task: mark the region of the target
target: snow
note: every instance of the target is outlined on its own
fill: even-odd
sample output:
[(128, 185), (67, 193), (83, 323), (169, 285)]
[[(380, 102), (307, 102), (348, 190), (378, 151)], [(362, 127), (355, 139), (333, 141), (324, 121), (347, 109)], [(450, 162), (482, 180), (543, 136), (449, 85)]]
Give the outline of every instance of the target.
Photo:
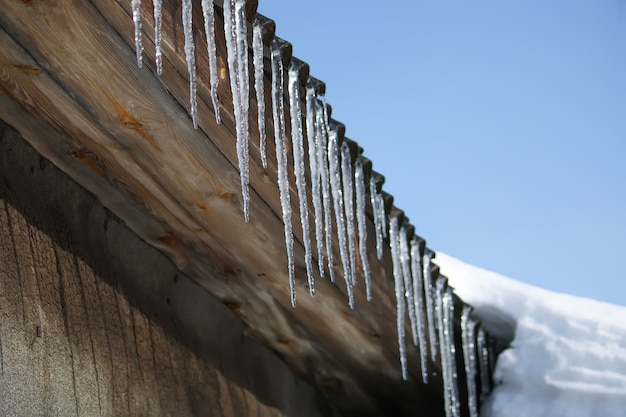
[(474, 307), (473, 317), (478, 318), (491, 335), (511, 341), (510, 347), (503, 351), (498, 358), (494, 375), (495, 387), (482, 406), (480, 415), (484, 417), (560, 416), (577, 417), (616, 417), (624, 415), (626, 408), (626, 308), (601, 302), (540, 289), (470, 265), (439, 252), (435, 260), (458, 295)]

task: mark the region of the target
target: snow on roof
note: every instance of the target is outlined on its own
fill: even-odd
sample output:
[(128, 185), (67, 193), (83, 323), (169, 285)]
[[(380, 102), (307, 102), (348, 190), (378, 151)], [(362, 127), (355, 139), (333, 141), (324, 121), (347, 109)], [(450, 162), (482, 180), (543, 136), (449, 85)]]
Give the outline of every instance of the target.
[(492, 334), (501, 339), (510, 339), (512, 344), (499, 355), (494, 377), (496, 388), (481, 409), (481, 416), (515, 417), (520, 416), (590, 416), (601, 417), (624, 416), (626, 408), (626, 308), (588, 299), (552, 292), (525, 284), (489, 271), (469, 265), (442, 253), (438, 253), (437, 262), (459, 296), (475, 307), (474, 314)]

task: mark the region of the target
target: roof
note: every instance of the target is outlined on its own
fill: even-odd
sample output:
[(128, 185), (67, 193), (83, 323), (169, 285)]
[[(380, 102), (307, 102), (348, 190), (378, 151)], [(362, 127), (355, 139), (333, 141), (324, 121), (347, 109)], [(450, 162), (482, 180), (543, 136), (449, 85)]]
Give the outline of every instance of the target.
[[(368, 239), (366, 252), (372, 272), (372, 301), (367, 301), (362, 270), (358, 269), (354, 311), (348, 305), (341, 264), (336, 260), (337, 283), (316, 277), (316, 296), (308, 296), (304, 241), (299, 223), (298, 190), (290, 183), (297, 307), (291, 307), (277, 163), (272, 129), (267, 128), (267, 167), (263, 166), (258, 142), (257, 101), (250, 92), (249, 142), (250, 222), (244, 221), (238, 153), (235, 144), (238, 132), (228, 74), (225, 32), (216, 30), (221, 124), (217, 122), (213, 111), (209, 78), (210, 71), (199, 0), (193, 2), (194, 35), (196, 47), (198, 129), (194, 129), (189, 113), (189, 75), (185, 57), (185, 38), (179, 1), (163, 1), (162, 15), (163, 72), (156, 75), (153, 20), (143, 17), (143, 68), (137, 68), (131, 2), (92, 1), (89, 5), (67, 0), (58, 5), (9, 3), (0, 17), (0, 117), (16, 128), (38, 151), (92, 193), (140, 237), (170, 257), (183, 272), (230, 307), (249, 327), (249, 332), (275, 350), (296, 371), (319, 390), (334, 408), (345, 414), (374, 415), (444, 415), (441, 363), (429, 360), (430, 381), (422, 384), (419, 350), (407, 341), (409, 379), (403, 381), (398, 352), (395, 287), (391, 252), (387, 246), (380, 261), (376, 258), (375, 239)], [(386, 213), (396, 217), (410, 239), (416, 233), (400, 209), (393, 207), (393, 197), (383, 192)], [(309, 65), (292, 57), (290, 45), (281, 40), (283, 63), (295, 62), (303, 84), (308, 79)], [(265, 62), (269, 62), (269, 46), (275, 38), (273, 21), (257, 16), (263, 24)], [(349, 144), (353, 161), (364, 151), (342, 134), (345, 130), (339, 122), (332, 120), (341, 141)], [(385, 179), (373, 170), (371, 161), (363, 155), (365, 178), (374, 177), (380, 191)], [(264, 74), (266, 108), (271, 109), (271, 75), (268, 69)], [(368, 236), (376, 236), (372, 207), (366, 203)], [(247, 1), (247, 23), (255, 19), (256, 2)], [(455, 325), (459, 326), (463, 303), (456, 296)], [(217, 2), (215, 27), (222, 27), (222, 2)], [(457, 349), (459, 379), (464, 375), (461, 349)], [(141, 15), (152, 16), (151, 3), (142, 2)], [(310, 78), (320, 95), (325, 89), (323, 82)], [(438, 266), (432, 264), (432, 282), (439, 276)], [(266, 125), (272, 127), (271, 112), (266, 112)], [(334, 259), (340, 259), (336, 237)], [(425, 241), (419, 237), (421, 253), (425, 250)]]

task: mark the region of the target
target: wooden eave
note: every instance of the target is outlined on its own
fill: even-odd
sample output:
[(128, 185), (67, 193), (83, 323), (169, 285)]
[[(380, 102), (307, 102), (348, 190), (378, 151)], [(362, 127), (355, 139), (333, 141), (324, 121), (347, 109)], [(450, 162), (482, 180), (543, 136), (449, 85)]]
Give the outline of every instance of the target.
[[(336, 263), (337, 283), (315, 277), (316, 297), (308, 296), (296, 188), (291, 189), (297, 276), (297, 308), (290, 306), (289, 287), (270, 113), (266, 119), (268, 169), (260, 164), (256, 102), (251, 93), (250, 120), (250, 223), (243, 219), (235, 140), (236, 136), (223, 31), (217, 30), (220, 75), (221, 125), (214, 120), (208, 85), (208, 63), (199, 1), (193, 1), (198, 75), (198, 130), (194, 129), (188, 112), (189, 95), (179, 0), (163, 1), (163, 75), (155, 75), (152, 19), (143, 19), (144, 67), (137, 68), (130, 0), (63, 0), (43, 2), (1, 0), (0, 13), (0, 117), (17, 129), (39, 152), (94, 195), (143, 239), (171, 258), (180, 270), (232, 309), (249, 327), (249, 332), (275, 350), (293, 369), (325, 395), (330, 405), (344, 415), (440, 415), (444, 413), (441, 379), (435, 376), (427, 386), (421, 383), (418, 352), (407, 344), (411, 379), (402, 381), (396, 333), (396, 307), (389, 249), (380, 262), (375, 257), (373, 222), (368, 218), (369, 256), (373, 280), (373, 301), (366, 301), (363, 275), (358, 276), (355, 311), (349, 309), (340, 266)], [(265, 45), (274, 38), (274, 22), (265, 19)], [(265, 71), (266, 108), (271, 109), (269, 70)], [(255, 18), (256, 2), (248, 1), (248, 20)], [(143, 1), (142, 16), (151, 16), (151, 2)], [(387, 211), (401, 214), (386, 197)], [(355, 142), (351, 144), (353, 158), (362, 151)], [(222, 13), (218, 7), (216, 27), (222, 28)], [(377, 175), (368, 161), (366, 175)], [(290, 61), (290, 45), (286, 44), (285, 62)], [(301, 74), (308, 74), (308, 65), (301, 63)], [(431, 362), (431, 375), (439, 366)]]

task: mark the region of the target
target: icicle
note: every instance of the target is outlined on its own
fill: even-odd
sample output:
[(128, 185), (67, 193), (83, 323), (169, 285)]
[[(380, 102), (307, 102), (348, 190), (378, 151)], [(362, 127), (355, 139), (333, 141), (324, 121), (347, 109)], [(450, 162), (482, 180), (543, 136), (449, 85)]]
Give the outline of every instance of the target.
[(264, 52), (262, 27), (258, 18), (254, 20), (253, 31), (253, 53), (254, 75), (254, 81), (257, 103), (257, 117), (259, 133), (259, 146), (262, 164), (263, 168), (267, 168), (265, 118), (264, 80)]
[(217, 58), (215, 34), (214, 23), (214, 0), (202, 0), (202, 5), (204, 21), (204, 26), (207, 43), (207, 51), (209, 59), (209, 68), (210, 84), (211, 98), (217, 124), (221, 123), (219, 107), (219, 99), (217, 93), (219, 82), (217, 63)]
[(196, 76), (195, 53), (195, 48), (193, 36), (192, 19), (192, 0), (182, 0), (182, 17), (185, 43), (184, 47), (189, 78), (190, 106), (194, 129), (198, 127), (197, 118), (197, 101), (196, 97), (197, 83)]
[(161, 45), (162, 9), (162, 0), (153, 0), (154, 31), (155, 31), (154, 39), (155, 45), (155, 58), (157, 74), (162, 76), (162, 52)]
[(318, 145), (317, 152), (317, 163), (320, 173), (320, 177), (324, 215), (324, 225), (326, 252), (328, 263), (329, 274), (331, 282), (335, 283), (335, 278), (332, 245), (332, 206), (331, 208), (332, 193), (330, 189), (330, 179), (328, 149), (328, 122), (323, 95), (320, 102), (316, 100), (316, 119), (317, 123), (316, 136), (316, 141)]
[(426, 327), (424, 313), (425, 308), (423, 284), (423, 271), (418, 239), (414, 236), (411, 242), (412, 275), (417, 325), (421, 367), (422, 375), (422, 379), (425, 384), (428, 383), (428, 349), (426, 337)]
[(367, 237), (365, 205), (366, 197), (365, 184), (365, 180), (363, 168), (363, 161), (361, 157), (358, 157), (355, 163), (355, 174), (354, 174), (356, 194), (356, 204), (357, 222), (359, 237), (359, 251), (365, 279), (367, 300), (371, 301), (371, 280), (369, 264), (367, 256)]
[(310, 244), (310, 238), (309, 223), (305, 173), (304, 155), (304, 146), (300, 92), (300, 83), (299, 74), (297, 68), (292, 64), (289, 69), (288, 74), (289, 84), (288, 82), (290, 110), (291, 127), (294, 167), (294, 171), (299, 202), (301, 225), (303, 234), (303, 243), (305, 251), (305, 262), (310, 294), (312, 297), (315, 293), (312, 263), (312, 256)]
[(412, 333), (414, 346), (418, 345), (417, 323), (415, 307), (414, 295), (411, 271), (411, 265), (410, 252), (408, 243), (406, 227), (402, 225), (399, 235), (400, 259), (404, 282), (405, 296), (407, 301), (409, 317)]
[(405, 341), (405, 329), (404, 322), (405, 318), (404, 289), (404, 280), (401, 262), (399, 229), (397, 216), (390, 216), (390, 247), (392, 256), (393, 268), (397, 305), (397, 331), (402, 374), (404, 380), (408, 380), (408, 372)]
[(487, 346), (487, 342), (485, 333), (483, 329), (479, 327), (477, 338), (477, 342), (479, 358), (480, 369), (481, 385), (481, 400), (485, 398), (489, 394), (490, 390), (490, 379), (489, 358), (489, 354)]
[(283, 72), (282, 53), (280, 45), (275, 39), (271, 46), (272, 90), (272, 102), (274, 129), (274, 136), (276, 147), (276, 152), (278, 171), (278, 181), (285, 236), (285, 243), (287, 252), (290, 290), (292, 307), (296, 307), (296, 296), (294, 270), (294, 263), (293, 246), (294, 242), (291, 219), (292, 214), (291, 211), (288, 176), (287, 175), (287, 153), (285, 139), (284, 103), (283, 100)]
[(136, 53), (137, 64), (139, 68), (142, 68), (142, 55), (143, 51), (142, 34), (142, 27), (140, 7), (141, 7), (141, 0), (132, 0), (132, 13), (134, 25), (134, 33)]
[(373, 176), (370, 179), (370, 197), (372, 208), (376, 235), (376, 239), (377, 259), (381, 260), (383, 253), (383, 226), (381, 222), (381, 218), (380, 213), (382, 210), (384, 218), (384, 207), (381, 207), (379, 199), (375, 179)]
[(318, 163), (318, 158), (319, 146), (316, 122), (316, 101), (314, 88), (307, 84), (306, 93), (306, 125), (308, 149), (312, 199), (315, 217), (315, 233), (318, 258), (318, 268), (321, 277), (324, 277), (324, 226), (323, 221), (320, 176), (320, 171)]
[(434, 302), (435, 296), (432, 283), (431, 270), (431, 261), (434, 254), (432, 251), (427, 250), (424, 257), (424, 286), (426, 310), (427, 314), (428, 328), (431, 355), (432, 361), (436, 362), (438, 355), (438, 336), (436, 328), (436, 319), (434, 309)]
[(458, 394), (456, 363), (456, 350), (453, 333), (454, 329), (454, 302), (451, 289), (447, 287), (445, 278), (438, 278), (436, 285), (437, 317), (439, 325), (439, 336), (441, 343), (441, 360), (443, 375), (444, 391), (445, 411), (447, 417), (460, 417), (460, 406)]
[(232, 92), (237, 134), (237, 148), (242, 194), (244, 218), (246, 222), (249, 221), (249, 174), (248, 131), (249, 90), (248, 75), (248, 59), (247, 30), (245, 14), (246, 0), (226, 0), (224, 4), (224, 26), (227, 49), (231, 91)]
[(354, 308), (353, 284), (350, 275), (350, 264), (346, 239), (346, 231), (344, 203), (340, 169), (338, 137), (337, 131), (332, 129), (329, 131), (328, 142), (329, 177), (335, 212), (338, 240), (339, 240), (340, 252), (349, 300), (350, 308)]
[(476, 322), (471, 319), (470, 316), (472, 309), (470, 306), (465, 305), (463, 309), (461, 320), (461, 324), (464, 360), (466, 376), (466, 383), (468, 394), (468, 406), (470, 417), (478, 417), (478, 411), (476, 383), (477, 368), (476, 359), (475, 332)]
[(378, 205), (379, 209), (378, 213), (380, 220), (381, 230), (383, 238), (385, 238), (388, 236), (387, 229), (387, 217), (385, 213), (385, 209), (384, 207), (385, 205), (383, 196), (381, 190), (381, 193), (377, 193)]
[(353, 179), (350, 148), (345, 140), (341, 147), (341, 164), (345, 218), (347, 229), (347, 234), (349, 254), (350, 264), (350, 279), (353, 286), (356, 285), (356, 253), (355, 238), (354, 215), (354, 202)]

